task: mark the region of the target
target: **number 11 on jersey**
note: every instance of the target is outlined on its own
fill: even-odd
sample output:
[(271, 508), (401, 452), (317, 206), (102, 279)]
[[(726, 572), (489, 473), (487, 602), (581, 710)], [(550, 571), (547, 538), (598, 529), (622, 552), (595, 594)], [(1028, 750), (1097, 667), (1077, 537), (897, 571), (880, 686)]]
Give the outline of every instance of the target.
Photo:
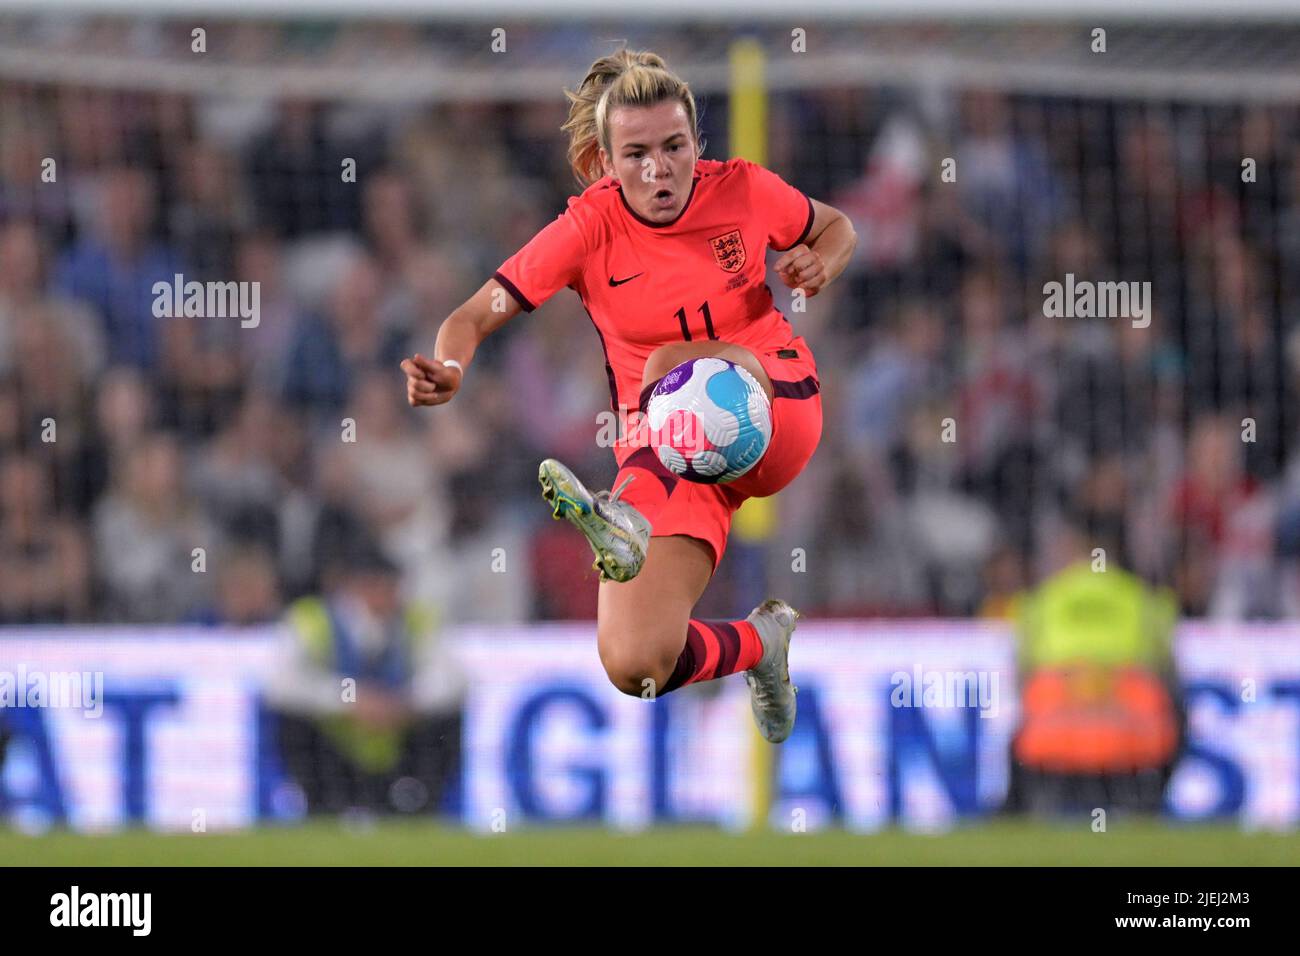
[[(709, 304), (707, 300), (697, 309), (703, 316), (708, 339), (718, 340), (714, 329)], [(692, 341), (692, 336), (688, 324), (686, 310), (683, 305), (675, 314), (679, 321), (680, 327), (685, 341)]]

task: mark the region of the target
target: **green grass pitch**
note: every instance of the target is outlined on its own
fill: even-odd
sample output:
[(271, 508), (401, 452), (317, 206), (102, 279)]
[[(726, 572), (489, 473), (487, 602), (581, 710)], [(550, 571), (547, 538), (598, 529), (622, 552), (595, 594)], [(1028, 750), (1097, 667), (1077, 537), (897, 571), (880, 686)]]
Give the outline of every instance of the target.
[(320, 822), (302, 826), (229, 833), (160, 835), (143, 830), (93, 836), (57, 831), (34, 837), (0, 829), (0, 865), (183, 865), (214, 866), (303, 865), (888, 865), (1027, 865), (1284, 865), (1300, 865), (1300, 833), (1246, 832), (1231, 826), (1182, 826), (1134, 821), (1112, 825), (1107, 833), (1093, 833), (1085, 821), (1080, 827), (1000, 821), (962, 827), (943, 834), (918, 834), (893, 829), (867, 835), (832, 831), (802, 834), (769, 832), (731, 833), (700, 827), (664, 828), (625, 834), (592, 828), (527, 829), (497, 834), (477, 834), (429, 823), (379, 823), (367, 827)]

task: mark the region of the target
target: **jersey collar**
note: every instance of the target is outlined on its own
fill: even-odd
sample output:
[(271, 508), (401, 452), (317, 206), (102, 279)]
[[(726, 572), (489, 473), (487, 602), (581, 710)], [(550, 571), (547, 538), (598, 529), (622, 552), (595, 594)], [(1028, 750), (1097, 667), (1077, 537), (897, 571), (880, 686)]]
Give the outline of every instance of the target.
[(644, 218), (634, 211), (626, 199), (620, 184), (615, 178), (614, 187), (618, 193), (624, 209), (638, 222), (647, 227), (656, 229), (668, 227), (677, 223), (685, 214), (690, 207), (697, 185), (701, 176), (697, 173), (693, 176), (691, 188), (686, 202), (678, 215), (671, 220), (663, 222), (654, 222)]

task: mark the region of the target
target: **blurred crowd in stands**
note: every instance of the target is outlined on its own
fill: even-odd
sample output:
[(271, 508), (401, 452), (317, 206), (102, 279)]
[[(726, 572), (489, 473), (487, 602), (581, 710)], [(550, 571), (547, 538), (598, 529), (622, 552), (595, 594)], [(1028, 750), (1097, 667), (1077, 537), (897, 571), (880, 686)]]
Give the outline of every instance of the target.
[[(439, 323), (578, 191), (564, 163), (564, 101), (383, 107), (299, 100), (259, 102), (9, 82), (0, 87), (0, 623), (275, 621), (294, 598), (319, 591), (329, 558), (357, 538), (374, 540), (402, 570), (406, 592), (437, 604), (448, 622), (594, 617), (596, 580), (585, 541), (551, 516), (536, 489), (536, 461), (554, 455), (607, 488), (614, 459), (595, 439), (609, 397), (599, 342), (577, 298), (566, 291), (484, 343), (456, 400), (441, 409), (408, 409), (398, 360), (418, 350), (430, 355)], [(800, 189), (849, 213), (862, 241), (844, 278), (797, 313), (785, 287), (772, 282), (778, 305), (818, 356), (827, 426), (815, 461), (726, 559), (699, 612), (732, 617), (769, 592), (822, 616), (999, 614), (1010, 596), (1041, 579), (1059, 537), (1080, 531), (1112, 561), (1175, 591), (1184, 615), (1274, 618), (1300, 611), (1300, 415), (1300, 118), (1295, 108), (1177, 106), (963, 91), (923, 108), (905, 90), (823, 89), (774, 96), (768, 164)], [(1125, 318), (1047, 318), (1042, 286), (1070, 275), (1095, 281), (1151, 282), (1150, 325)], [(258, 319), (155, 316), (153, 284), (185, 281), (259, 282)], [(705, 100), (706, 157), (727, 158), (725, 97)]]

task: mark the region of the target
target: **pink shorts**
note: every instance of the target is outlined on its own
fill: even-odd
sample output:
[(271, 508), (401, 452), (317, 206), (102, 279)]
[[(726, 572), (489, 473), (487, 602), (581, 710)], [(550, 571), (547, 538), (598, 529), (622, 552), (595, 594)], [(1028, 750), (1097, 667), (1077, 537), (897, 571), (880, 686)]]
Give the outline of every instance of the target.
[(748, 497), (766, 497), (783, 489), (801, 472), (817, 448), (822, 430), (822, 404), (815, 360), (805, 340), (798, 335), (781, 347), (765, 349), (751, 348), (770, 377), (774, 391), (772, 408), (773, 430), (769, 448), (756, 466), (740, 478), (727, 484), (704, 484), (678, 478), (662, 466), (652, 448), (642, 447), (616, 451), (621, 466), (613, 487), (618, 487), (631, 471), (651, 471), (667, 492), (667, 498), (642, 477), (629, 483), (619, 498), (636, 506), (652, 524), (652, 537), (686, 535), (705, 541), (712, 547), (715, 571), (724, 553), (733, 514)]

